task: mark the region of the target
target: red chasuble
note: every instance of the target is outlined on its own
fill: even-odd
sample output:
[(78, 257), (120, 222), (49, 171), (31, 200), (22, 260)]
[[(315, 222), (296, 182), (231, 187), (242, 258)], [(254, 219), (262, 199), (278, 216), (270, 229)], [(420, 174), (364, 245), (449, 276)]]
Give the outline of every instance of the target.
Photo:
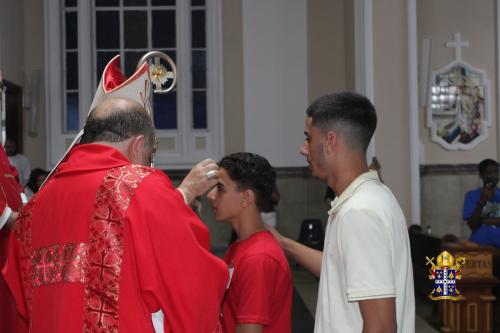
[(133, 165), (119, 152), (111, 147), (95, 144), (83, 144), (75, 147), (51, 179), (23, 209), (14, 229), (14, 234), (10, 241), (10, 253), (3, 273), (14, 296), (19, 310), (30, 326), (32, 332), (154, 332), (150, 314), (161, 309), (165, 315), (165, 332), (216, 332), (220, 326), (218, 320), (220, 305), (228, 278), (227, 268), (223, 261), (209, 253), (209, 231), (187, 205), (163, 172), (142, 166)]
[[(7, 207), (16, 212), (20, 209), (22, 204), (20, 195), (23, 191), (22, 187), (19, 183), (17, 177), (17, 171), (10, 163), (3, 147), (0, 144), (0, 216), (5, 213)], [(11, 333), (22, 331), (16, 328), (16, 323), (20, 322), (16, 310), (14, 301), (2, 276), (0, 276), (0, 332)], [(5, 224), (0, 230), (0, 268), (3, 266), (7, 257), (8, 242), (10, 231)]]

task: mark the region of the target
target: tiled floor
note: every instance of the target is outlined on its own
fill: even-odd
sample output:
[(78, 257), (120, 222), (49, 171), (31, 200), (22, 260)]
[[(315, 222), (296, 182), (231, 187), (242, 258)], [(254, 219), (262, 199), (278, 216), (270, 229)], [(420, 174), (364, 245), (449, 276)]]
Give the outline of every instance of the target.
[[(313, 276), (305, 270), (292, 264), (292, 272), (295, 288), (305, 304), (313, 316), (315, 314), (318, 286), (319, 281)], [(431, 312), (431, 305), (424, 300), (417, 299), (416, 304), (416, 314), (415, 333), (435, 333), (439, 332), (427, 323), (423, 318), (427, 317)], [(307, 331), (302, 333), (308, 333)]]

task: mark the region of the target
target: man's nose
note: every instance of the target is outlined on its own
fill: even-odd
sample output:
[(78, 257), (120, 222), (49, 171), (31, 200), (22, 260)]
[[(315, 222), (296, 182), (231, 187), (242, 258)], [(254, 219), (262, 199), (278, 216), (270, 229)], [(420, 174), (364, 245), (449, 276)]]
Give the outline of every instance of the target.
[(300, 154), (304, 156), (308, 156), (308, 150), (307, 143), (308, 142), (304, 141), (299, 150)]

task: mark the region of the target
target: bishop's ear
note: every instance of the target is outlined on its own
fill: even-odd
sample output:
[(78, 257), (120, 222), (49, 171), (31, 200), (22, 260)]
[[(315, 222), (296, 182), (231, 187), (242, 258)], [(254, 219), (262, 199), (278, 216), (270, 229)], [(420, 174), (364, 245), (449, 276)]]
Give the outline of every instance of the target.
[(133, 163), (144, 165), (147, 165), (148, 163), (145, 152), (146, 148), (145, 145), (145, 139), (144, 135), (139, 135), (132, 138), (128, 147), (128, 150), (131, 161)]

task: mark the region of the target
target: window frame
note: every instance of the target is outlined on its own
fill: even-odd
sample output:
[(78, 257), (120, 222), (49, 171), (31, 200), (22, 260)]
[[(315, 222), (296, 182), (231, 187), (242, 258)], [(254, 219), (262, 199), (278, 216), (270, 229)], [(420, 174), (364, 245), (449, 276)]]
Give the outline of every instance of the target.
[[(224, 148), (222, 47), (221, 0), (206, 0), (207, 98), (207, 129), (192, 129), (192, 111), (191, 64), (191, 27), (190, 20), (191, 10), (190, 1), (178, 0), (176, 4), (177, 71), (186, 75), (178, 76), (177, 91), (177, 112), (178, 126), (176, 130), (156, 130), (160, 144), (156, 154), (156, 167), (160, 169), (188, 169), (204, 158), (218, 159), (223, 156)], [(76, 132), (65, 132), (64, 102), (66, 89), (64, 85), (65, 68), (60, 64), (64, 64), (64, 35), (63, 16), (65, 11), (63, 0), (44, 0), (45, 50), (45, 97), (47, 145), (47, 168), (53, 168), (62, 156), (76, 135)], [(93, 1), (77, 1), (78, 31), (78, 73), (79, 111), (80, 127), (84, 125), (95, 91), (96, 83), (101, 79), (96, 77), (94, 14)], [(171, 140), (175, 140), (175, 150), (168, 150), (162, 147), (162, 140)], [(205, 142), (205, 147), (200, 149), (200, 140)]]

